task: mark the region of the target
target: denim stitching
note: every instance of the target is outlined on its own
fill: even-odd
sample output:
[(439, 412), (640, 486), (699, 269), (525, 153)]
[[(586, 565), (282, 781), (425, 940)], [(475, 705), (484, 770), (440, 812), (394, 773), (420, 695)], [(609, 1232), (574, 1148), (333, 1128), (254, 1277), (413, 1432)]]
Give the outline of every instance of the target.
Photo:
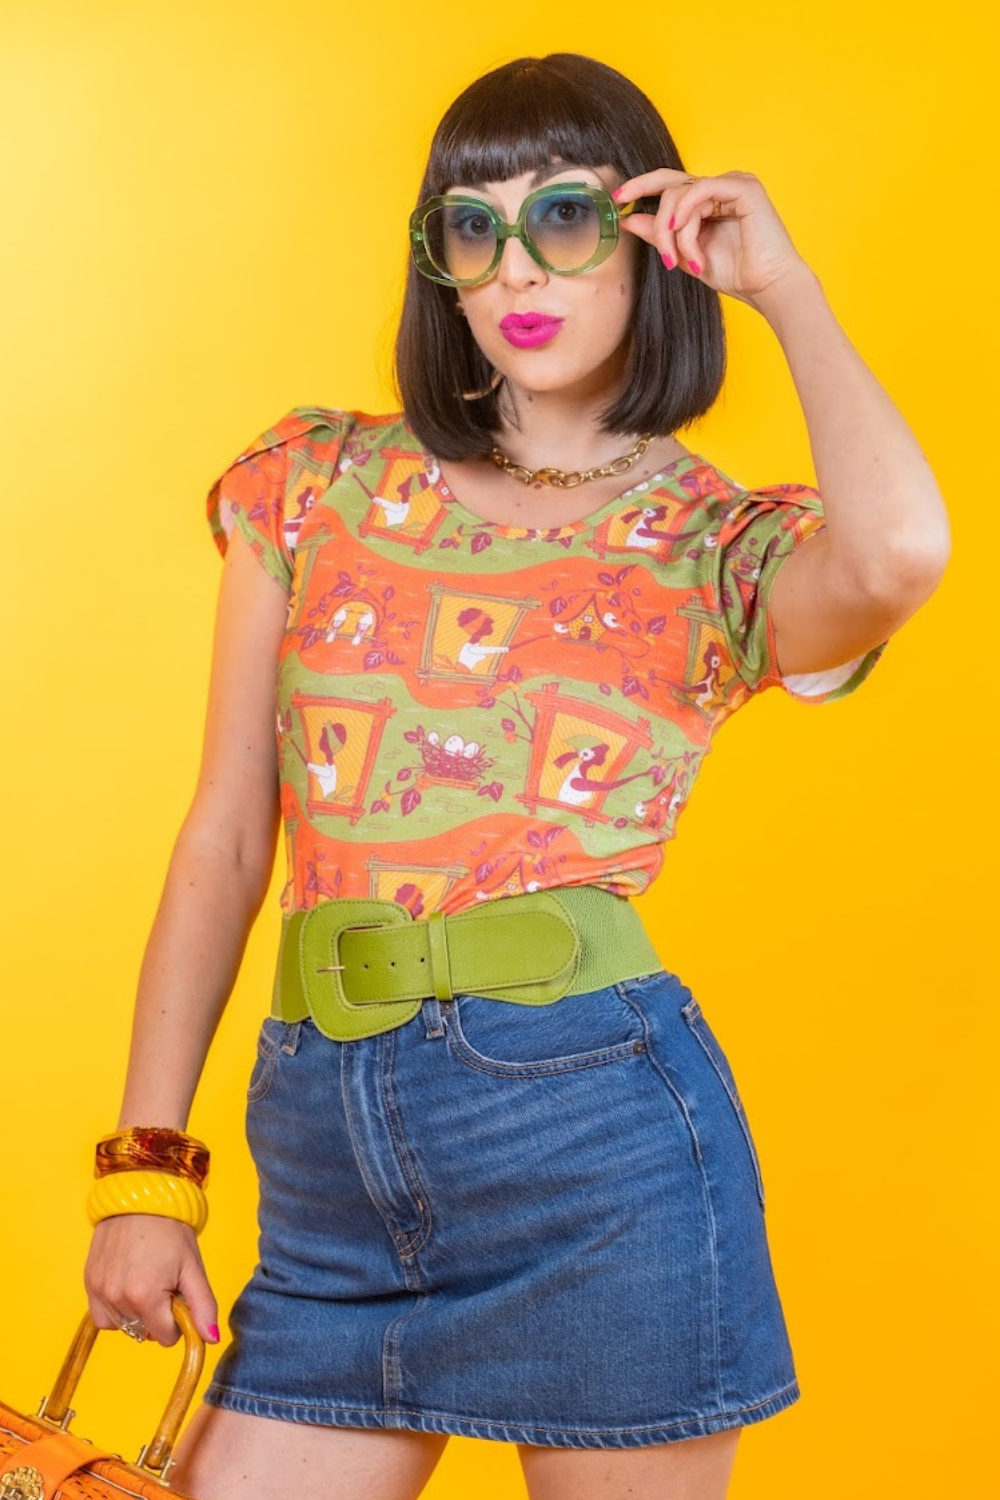
[[(470, 1427), (557, 1433), (569, 1436), (621, 1436), (634, 1433), (662, 1431), (739, 1416), (768, 1405), (791, 1392), (799, 1393), (799, 1383), (796, 1379), (756, 1402), (740, 1408), (722, 1408), (718, 1411), (668, 1422), (655, 1422), (608, 1429), (590, 1428), (573, 1429), (555, 1425), (494, 1421), (430, 1409), (397, 1407), (394, 1415), (428, 1419), (438, 1418), (465, 1424)], [(381, 1414), (382, 1408), (376, 1406), (330, 1405), (259, 1395), (213, 1381), (204, 1394), (231, 1394), (265, 1404), (287, 1407), (346, 1413), (351, 1412)]]
[(395, 1027), (380, 1036), (380, 1079), (382, 1099), (393, 1147), (394, 1157), (405, 1179), (420, 1216), (420, 1223), (415, 1231), (403, 1233), (402, 1238), (394, 1232), (394, 1239), (408, 1284), (411, 1270), (415, 1278), (414, 1290), (420, 1290), (423, 1285), (418, 1263), (406, 1264), (425, 1241), (429, 1232), (424, 1213), (426, 1196), (413, 1168), (401, 1131), (397, 1132), (398, 1111), (392, 1090), (391, 1068), (395, 1053)]
[[(385, 1334), (383, 1344), (383, 1408), (386, 1419), (395, 1413), (397, 1418), (403, 1413), (400, 1401), (402, 1389), (402, 1366), (400, 1356), (401, 1329), (420, 1312), (429, 1300), (429, 1292), (421, 1291), (415, 1305), (390, 1323)], [(393, 1399), (392, 1392), (395, 1388), (398, 1398)]]
[[(352, 1122), (352, 1111), (348, 1104), (349, 1092), (347, 1075), (349, 1063), (349, 1044), (338, 1044), (340, 1048), (341, 1071), (341, 1091), (344, 1104), (344, 1113), (355, 1161), (363, 1181), (370, 1200), (382, 1219), (395, 1248), (397, 1244), (394, 1229), (382, 1207), (380, 1200), (366, 1166), (364, 1156)], [(407, 1270), (404, 1265), (404, 1277)]]
[(295, 1055), (299, 1042), (303, 1021), (299, 1019), (287, 1024), (286, 1031), (281, 1042), (279, 1050), (289, 1055)]
[(587, 1068), (602, 1065), (631, 1056), (642, 1055), (637, 1049), (639, 1040), (618, 1044), (614, 1049), (605, 1049), (597, 1054), (586, 1054), (588, 1061), (545, 1065), (541, 1064), (521, 1064), (513, 1063), (503, 1066), (498, 1062), (487, 1060), (487, 1066), (478, 1060), (483, 1055), (476, 1052), (458, 1031), (456, 1021), (455, 1055), (472, 1069), (494, 1077), (533, 1078), (583, 1070)]
[(617, 985), (623, 998), (639, 1015), (644, 1029), (645, 1053), (681, 1109), (689, 1130), (697, 1161), (701, 1167), (703, 1162), (699, 1139), (685, 1101), (680, 1093), (669, 1079), (661, 1066), (652, 1054), (651, 1031), (647, 1017), (634, 996), (621, 988), (624, 981)]
[(472, 1047), (461, 1028), (457, 1004), (450, 1011), (447, 1024), (449, 1031), (453, 1030), (454, 1054), (473, 1069), (498, 1077), (537, 1077), (578, 1070), (638, 1055), (639, 1039), (635, 1038), (603, 1048), (583, 1053), (569, 1054), (565, 1058), (522, 1063), (489, 1058)]
[(435, 1039), (444, 1036), (444, 1027), (440, 1007), (441, 1003), (435, 996), (430, 996), (425, 999), (421, 1009), (426, 1039)]
[[(383, 1045), (380, 1049), (380, 1065), (383, 1101), (397, 1159), (413, 1195), (422, 1222), (404, 1246), (397, 1241), (401, 1256), (412, 1257), (426, 1242), (431, 1230), (431, 1212), (427, 1193), (418, 1175), (402, 1131), (402, 1123), (392, 1086), (391, 1069), (395, 1053), (396, 1037), (394, 1028), (382, 1034)], [(422, 1286), (418, 1266), (414, 1262), (414, 1270), (417, 1274), (417, 1289)], [(386, 1068), (386, 1052), (390, 1066)], [(400, 1128), (398, 1134), (396, 1127), (398, 1121)]]
[(265, 1030), (263, 1021), (258, 1032), (257, 1047), (257, 1058), (254, 1068), (256, 1073), (256, 1063), (260, 1062), (262, 1066), (261, 1074), (247, 1086), (246, 1103), (254, 1103), (264, 1097), (269, 1090), (274, 1076), (280, 1045), (280, 1041), (284, 1039), (288, 1023), (283, 1023), (284, 1028), (280, 1035), (280, 1040), (276, 1040)]
[(662, 967), (656, 970), (637, 976), (631, 977), (615, 982), (615, 986), (621, 992), (624, 988), (630, 992), (632, 987), (645, 987), (650, 980), (669, 979), (682, 983), (675, 972)]
[(391, 1414), (394, 1399), (393, 1392), (396, 1392), (395, 1404), (398, 1408), (401, 1395), (402, 1373), (399, 1352), (399, 1332), (402, 1321), (401, 1317), (390, 1322), (385, 1331), (383, 1340), (382, 1365), (383, 1414), (387, 1417)]
[(683, 1017), (690, 1030), (698, 1041), (723, 1085), (727, 1096), (740, 1124), (753, 1166), (757, 1196), (762, 1208), (767, 1206), (761, 1168), (755, 1145), (752, 1139), (741, 1100), (730, 1084), (707, 1037), (698, 1022), (708, 1025), (698, 1002), (693, 1000), (681, 1010)]
[(645, 1055), (670, 1092), (680, 1105), (689, 1128), (699, 1167), (699, 1173), (710, 1229), (710, 1253), (714, 1342), (717, 1399), (721, 1407), (723, 1399), (721, 1359), (721, 1319), (718, 1259), (718, 1234), (711, 1194), (698, 1135), (684, 1099), (669, 1079), (665, 1070), (655, 1055), (648, 1018), (642, 1008), (641, 1003), (635, 995), (623, 993), (623, 997), (639, 1016), (643, 1024), (646, 1042)]

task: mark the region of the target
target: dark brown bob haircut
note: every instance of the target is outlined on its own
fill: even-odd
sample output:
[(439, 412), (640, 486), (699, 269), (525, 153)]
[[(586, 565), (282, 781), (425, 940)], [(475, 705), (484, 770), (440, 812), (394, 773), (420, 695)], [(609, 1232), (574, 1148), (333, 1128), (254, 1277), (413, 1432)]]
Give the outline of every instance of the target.
[[(506, 180), (549, 164), (553, 156), (569, 164), (593, 167), (612, 166), (627, 179), (662, 166), (686, 170), (668, 129), (650, 99), (620, 72), (588, 56), (564, 52), (512, 60), (477, 79), (456, 98), (438, 124), (415, 206), (457, 183)], [(671, 435), (708, 411), (719, 395), (727, 362), (720, 294), (683, 271), (666, 272), (655, 246), (635, 237), (639, 249), (634, 320), (621, 394), (600, 416), (600, 429), (609, 433)], [(394, 376), (397, 397), (412, 428), (432, 455), (455, 462), (488, 455), (500, 425), (497, 390), (475, 400), (463, 400), (459, 392), (485, 390), (495, 372), (473, 337), (466, 319), (456, 315), (456, 290), (421, 275), (410, 257), (395, 351)]]

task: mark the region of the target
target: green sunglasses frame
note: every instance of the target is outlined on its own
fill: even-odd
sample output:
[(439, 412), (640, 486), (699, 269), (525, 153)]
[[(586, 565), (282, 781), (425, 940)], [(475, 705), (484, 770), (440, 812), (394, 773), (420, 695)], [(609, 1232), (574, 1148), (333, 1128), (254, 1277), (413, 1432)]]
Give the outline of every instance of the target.
[[(619, 239), (618, 220), (633, 212), (642, 204), (652, 205), (649, 211), (655, 212), (659, 198), (639, 198), (619, 207), (607, 189), (589, 182), (559, 182), (534, 189), (524, 200), (515, 223), (507, 223), (497, 209), (483, 199), (471, 194), (447, 194), (431, 197), (415, 209), (409, 219), (410, 248), (417, 269), (427, 278), (448, 286), (474, 286), (488, 280), (498, 268), (506, 240), (512, 237), (518, 238), (530, 256), (545, 270), (557, 275), (576, 275), (595, 268), (611, 254)], [(526, 218), (533, 204), (540, 198), (569, 190), (583, 193), (592, 199), (599, 211), (600, 235), (596, 252), (584, 265), (567, 270), (550, 265), (532, 241), (526, 229)], [(432, 211), (450, 204), (466, 204), (480, 208), (492, 221), (496, 234), (496, 249), (490, 266), (479, 276), (468, 278), (456, 278), (441, 272), (427, 251), (424, 228), (426, 218)]]

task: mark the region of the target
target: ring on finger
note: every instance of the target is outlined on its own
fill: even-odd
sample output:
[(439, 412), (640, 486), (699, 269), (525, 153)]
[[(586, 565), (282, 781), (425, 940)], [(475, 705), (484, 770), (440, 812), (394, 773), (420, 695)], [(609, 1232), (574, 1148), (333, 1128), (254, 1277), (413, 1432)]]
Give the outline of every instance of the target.
[(138, 1342), (144, 1341), (147, 1336), (147, 1331), (142, 1319), (137, 1316), (123, 1321), (119, 1324), (120, 1329)]

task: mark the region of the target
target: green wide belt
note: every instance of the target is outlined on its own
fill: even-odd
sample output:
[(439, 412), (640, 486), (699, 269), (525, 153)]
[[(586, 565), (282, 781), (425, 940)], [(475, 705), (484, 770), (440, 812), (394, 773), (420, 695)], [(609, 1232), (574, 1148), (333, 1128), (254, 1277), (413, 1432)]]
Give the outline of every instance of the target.
[(631, 901), (593, 885), (582, 884), (494, 899), (451, 915), (436, 911), (415, 920), (407, 907), (391, 900), (334, 898), (283, 918), (270, 1014), (290, 1022), (311, 1015), (318, 1029), (330, 1039), (347, 1041), (389, 1030), (415, 1017), (427, 997), (447, 1001), (463, 993), (527, 1005), (539, 1005), (664, 969)]

